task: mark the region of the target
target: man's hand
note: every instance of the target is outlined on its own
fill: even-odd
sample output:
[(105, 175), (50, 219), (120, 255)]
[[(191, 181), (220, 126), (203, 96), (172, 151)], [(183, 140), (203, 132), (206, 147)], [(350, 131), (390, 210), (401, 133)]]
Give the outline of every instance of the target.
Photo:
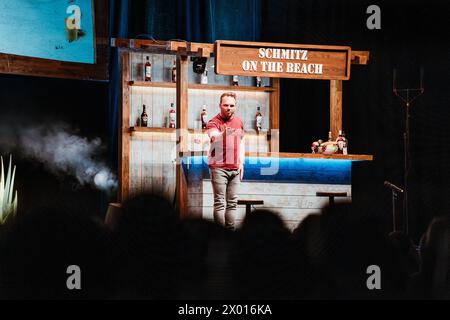
[(244, 180), (243, 179), (244, 171), (244, 166), (245, 165), (241, 164), (239, 166), (239, 171), (240, 171), (239, 175), (240, 177), (240, 181)]
[(220, 132), (220, 131), (216, 129), (211, 129), (213, 130), (208, 131), (208, 134), (210, 138), (211, 143), (213, 143), (218, 137), (223, 135), (224, 134)]

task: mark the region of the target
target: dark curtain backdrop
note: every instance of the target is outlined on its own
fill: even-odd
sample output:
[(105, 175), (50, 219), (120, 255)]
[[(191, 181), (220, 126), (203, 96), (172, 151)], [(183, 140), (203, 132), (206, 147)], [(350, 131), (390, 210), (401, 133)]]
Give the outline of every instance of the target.
[[(391, 200), (389, 191), (383, 188), (384, 179), (403, 187), (403, 157), (404, 105), (392, 93), (393, 68), (398, 71), (399, 87), (417, 87), (419, 83), (419, 68), (424, 67), (425, 94), (414, 101), (411, 108), (410, 193), (410, 232), (417, 238), (424, 230), (432, 216), (450, 213), (449, 153), (450, 132), (448, 123), (450, 119), (448, 84), (450, 57), (447, 22), (450, 15), (448, 2), (437, 0), (399, 0), (395, 1), (339, 0), (316, 0), (186, 1), (178, 0), (133, 1), (115, 0), (111, 6), (112, 36), (135, 38), (145, 37), (163, 40), (180, 39), (189, 41), (212, 42), (218, 39), (227, 39), (311, 44), (348, 45), (355, 50), (370, 50), (370, 60), (367, 66), (352, 66), (351, 80), (344, 82), (343, 105), (343, 128), (347, 134), (350, 152), (356, 154), (374, 154), (374, 162), (353, 165), (353, 200), (365, 204), (361, 215), (381, 221), (388, 232), (391, 228)], [(317, 138), (326, 138), (329, 126), (329, 81), (281, 80), (281, 151), (309, 152), (310, 143)], [(117, 147), (117, 54), (112, 50), (110, 125), (111, 146)], [(368, 30), (366, 9), (371, 3), (381, 7), (381, 30)]]
[[(397, 70), (399, 88), (414, 88), (419, 86), (419, 68), (423, 66), (425, 93), (412, 103), (410, 123), (409, 217), (411, 234), (417, 238), (423, 231), (432, 216), (450, 213), (450, 184), (449, 153), (446, 146), (450, 143), (450, 131), (447, 123), (450, 119), (448, 83), (449, 78), (450, 54), (447, 27), (449, 13), (449, 1), (432, 0), (428, 1), (341, 1), (337, 0), (327, 1), (285, 1), (265, 0), (262, 5), (262, 20), (261, 39), (265, 41), (299, 43), (349, 45), (355, 50), (370, 50), (370, 59), (367, 66), (352, 66), (351, 80), (344, 82), (343, 101), (343, 128), (347, 134), (351, 154), (373, 154), (375, 159), (372, 163), (356, 164), (353, 171), (353, 198), (366, 204), (367, 211), (361, 209), (361, 215), (374, 216), (391, 228), (391, 203), (390, 192), (382, 187), (385, 179), (403, 187), (403, 136), (405, 121), (405, 106), (392, 93), (393, 68)], [(281, 84), (281, 150), (286, 151), (307, 151), (311, 141), (320, 137), (325, 138), (329, 127), (329, 100), (328, 81), (307, 81), (282, 79)], [(366, 7), (375, 3), (381, 7), (381, 30), (369, 30), (366, 26)]]

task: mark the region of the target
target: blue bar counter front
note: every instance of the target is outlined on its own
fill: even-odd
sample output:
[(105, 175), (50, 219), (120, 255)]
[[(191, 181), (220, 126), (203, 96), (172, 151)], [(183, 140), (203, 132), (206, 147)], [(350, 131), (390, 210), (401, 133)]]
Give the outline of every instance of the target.
[[(351, 185), (351, 172), (352, 162), (360, 160), (336, 159), (287, 158), (269, 157), (246, 157), (244, 168), (244, 181), (277, 182), (303, 183), (312, 184), (336, 184)], [(188, 182), (195, 180), (210, 179), (209, 169), (207, 163), (207, 156), (187, 156), (182, 158), (182, 165)]]

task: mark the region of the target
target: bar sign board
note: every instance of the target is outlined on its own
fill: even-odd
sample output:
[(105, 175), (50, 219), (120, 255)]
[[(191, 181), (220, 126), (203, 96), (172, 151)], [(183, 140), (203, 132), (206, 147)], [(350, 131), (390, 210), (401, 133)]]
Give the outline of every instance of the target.
[(284, 78), (323, 79), (324, 80), (348, 80), (350, 77), (351, 53), (351, 48), (346, 46), (305, 45), (297, 44), (288, 44), (232, 41), (218, 40), (215, 44), (215, 70), (216, 74), (229, 75), (254, 76)]

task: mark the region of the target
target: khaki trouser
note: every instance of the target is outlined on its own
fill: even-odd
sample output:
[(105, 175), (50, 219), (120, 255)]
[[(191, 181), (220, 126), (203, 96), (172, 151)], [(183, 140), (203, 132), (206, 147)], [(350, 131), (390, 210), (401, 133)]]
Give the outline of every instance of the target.
[(210, 173), (214, 196), (214, 221), (230, 229), (234, 229), (235, 225), (235, 219), (237, 208), (237, 201), (238, 199), (237, 194), (240, 181), (240, 169), (232, 170), (228, 170), (217, 168), (215, 169), (210, 169)]

